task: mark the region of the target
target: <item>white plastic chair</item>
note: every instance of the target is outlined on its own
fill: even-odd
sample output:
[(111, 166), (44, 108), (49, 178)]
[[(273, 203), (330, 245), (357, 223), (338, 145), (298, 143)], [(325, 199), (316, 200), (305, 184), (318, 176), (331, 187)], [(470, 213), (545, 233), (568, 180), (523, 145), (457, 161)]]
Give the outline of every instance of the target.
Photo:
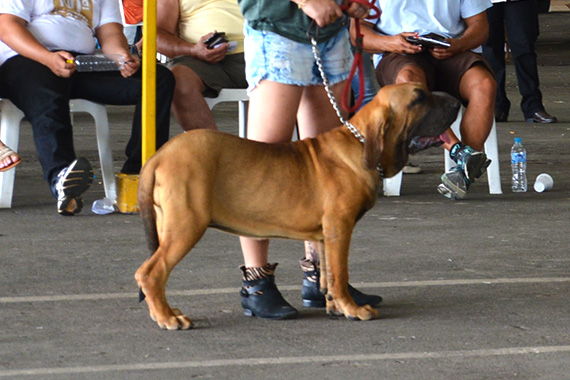
[[(74, 99), (70, 101), (70, 110), (72, 113), (81, 112), (89, 113), (93, 118), (95, 122), (96, 131), (100, 162), (106, 198), (115, 203), (116, 199), (116, 186), (112, 152), (110, 145), (109, 130), (109, 126), (106, 109), (104, 105), (81, 99)], [(24, 116), (23, 112), (16, 107), (12, 102), (7, 99), (0, 99), (0, 139), (8, 146), (17, 151), (19, 142), (20, 123)], [(5, 172), (0, 173), (0, 208), (10, 208), (12, 203), (15, 175), (16, 168)]]
[[(219, 103), (226, 102), (239, 102), (239, 128), (238, 133), (240, 138), (246, 138), (247, 134), (247, 111), (246, 104), (249, 100), (246, 89), (222, 89), (217, 98), (205, 98), (206, 102), (211, 110)], [(298, 140), (299, 133), (297, 127), (296, 127), (293, 134), (292, 141)]]
[[(499, 165), (498, 143), (497, 141), (496, 122), (493, 120), (492, 128), (484, 144), (484, 149), (488, 158), (492, 160), (491, 164), (487, 169), (488, 185), (490, 194), (502, 194)], [(383, 180), (384, 194), (386, 196), (400, 196), (402, 177), (402, 172), (400, 171), (396, 176), (389, 178)], [(456, 136), (460, 139), (460, 125), (463, 114), (465, 110), (462, 106), (457, 118), (451, 127)], [(448, 171), (455, 164), (449, 156), (448, 151), (444, 149), (445, 171)]]
[(247, 110), (246, 106), (249, 99), (247, 93), (247, 89), (231, 89), (227, 88), (220, 91), (217, 97), (213, 98), (205, 97), (205, 100), (211, 111), (218, 103), (229, 102), (238, 102), (239, 112), (239, 128), (238, 133), (240, 137), (244, 138), (246, 137), (247, 119)]

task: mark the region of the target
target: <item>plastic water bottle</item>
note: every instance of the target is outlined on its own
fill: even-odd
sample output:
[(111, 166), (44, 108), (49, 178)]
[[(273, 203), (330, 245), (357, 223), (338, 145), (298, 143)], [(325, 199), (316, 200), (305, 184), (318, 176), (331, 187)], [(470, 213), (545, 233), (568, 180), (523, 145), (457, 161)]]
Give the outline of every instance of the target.
[(511, 150), (512, 179), (512, 192), (527, 192), (527, 178), (526, 174), (527, 154), (525, 149), (522, 144), (522, 138), (516, 137), (514, 140), (514, 144)]
[(110, 71), (123, 70), (125, 62), (124, 56), (117, 54), (97, 54), (95, 55), (78, 55), (75, 59), (76, 70), (80, 72), (101, 71)]
[(113, 202), (110, 199), (106, 198), (102, 198), (104, 199), (95, 200), (92, 205), (92, 212), (99, 215), (104, 215), (112, 213), (116, 211), (117, 211), (117, 209)]

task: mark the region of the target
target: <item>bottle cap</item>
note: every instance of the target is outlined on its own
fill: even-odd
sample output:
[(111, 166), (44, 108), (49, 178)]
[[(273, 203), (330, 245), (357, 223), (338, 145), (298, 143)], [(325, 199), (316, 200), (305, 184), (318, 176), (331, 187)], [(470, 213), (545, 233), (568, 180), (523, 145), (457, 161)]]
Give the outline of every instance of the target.
[(514, 143), (520, 143), (518, 144), (522, 143), (522, 138), (520, 137), (515, 137), (514, 139)]

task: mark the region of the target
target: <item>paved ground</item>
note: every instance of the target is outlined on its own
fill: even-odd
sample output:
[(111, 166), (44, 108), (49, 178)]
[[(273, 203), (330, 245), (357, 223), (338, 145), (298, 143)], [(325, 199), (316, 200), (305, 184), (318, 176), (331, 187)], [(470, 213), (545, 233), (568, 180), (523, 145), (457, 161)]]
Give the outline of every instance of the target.
[[(40, 173), (28, 127), (22, 127), (21, 149), (25, 162), (18, 167), (14, 208), (0, 210), (0, 379), (163, 379), (168, 378), (265, 379), (322, 378), (333, 379), (487, 379), (570, 380), (570, 259), (569, 254), (570, 168), (570, 34), (570, 13), (555, 13), (541, 16), (542, 33), (539, 44), (540, 70), (546, 108), (561, 119), (557, 125), (541, 126), (524, 123), (516, 106), (519, 101), (513, 70), (509, 70), (509, 89), (514, 103), (510, 122), (498, 124), (501, 173), (504, 195), (489, 196), (485, 179), (473, 187), (468, 199), (456, 203), (445, 200), (435, 191), (443, 166), (441, 149), (424, 152), (414, 160), (425, 168), (425, 174), (405, 177), (401, 198), (379, 198), (377, 206), (364, 217), (355, 230), (350, 261), (351, 284), (384, 297), (379, 320), (361, 323), (329, 317), (321, 310), (303, 309), (300, 297), (301, 273), (296, 261), (303, 255), (301, 242), (274, 241), (270, 259), (279, 262), (277, 281), (286, 298), (302, 312), (299, 320), (271, 322), (243, 317), (239, 297), (241, 255), (236, 237), (210, 230), (191, 254), (176, 269), (169, 284), (169, 301), (193, 317), (197, 329), (183, 332), (163, 332), (148, 318), (145, 304), (138, 304), (134, 272), (148, 254), (138, 216), (116, 214), (99, 217), (88, 210), (73, 218), (60, 217)], [(552, 192), (515, 194), (510, 191), (509, 152), (513, 136), (522, 136), (529, 155), (528, 173), (531, 183), (538, 173), (549, 172), (555, 179)], [(109, 108), (115, 141), (114, 151), (118, 167), (129, 128), (130, 108)], [(97, 163), (92, 124), (87, 116), (76, 117), (77, 152)], [(215, 112), (222, 129), (235, 132), (237, 128), (234, 106), (220, 106)], [(85, 195), (88, 203), (104, 196), (100, 182)]]

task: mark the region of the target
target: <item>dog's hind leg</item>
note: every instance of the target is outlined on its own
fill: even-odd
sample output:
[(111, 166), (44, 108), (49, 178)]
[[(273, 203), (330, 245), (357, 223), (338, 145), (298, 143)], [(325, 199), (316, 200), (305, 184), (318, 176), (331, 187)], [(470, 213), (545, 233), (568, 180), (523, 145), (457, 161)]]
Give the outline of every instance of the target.
[(177, 247), (164, 247), (161, 245), (155, 253), (149, 259), (145, 261), (137, 271), (135, 275), (138, 284), (145, 296), (151, 318), (161, 327), (169, 330), (188, 329), (192, 327), (192, 321), (177, 309), (171, 309), (166, 299), (166, 285), (169, 276), (175, 264), (170, 258)]
[(201, 217), (202, 222), (195, 221), (187, 215), (175, 215), (171, 214), (169, 220), (177, 225), (162, 225), (160, 215), (158, 219), (157, 229), (159, 240), (159, 247), (149, 259), (145, 261), (137, 271), (135, 277), (140, 288), (145, 295), (151, 318), (157, 322), (160, 327), (170, 330), (187, 329), (192, 327), (192, 321), (177, 309), (171, 309), (166, 299), (166, 285), (170, 274), (173, 269), (195, 245), (203, 235), (208, 225)]

